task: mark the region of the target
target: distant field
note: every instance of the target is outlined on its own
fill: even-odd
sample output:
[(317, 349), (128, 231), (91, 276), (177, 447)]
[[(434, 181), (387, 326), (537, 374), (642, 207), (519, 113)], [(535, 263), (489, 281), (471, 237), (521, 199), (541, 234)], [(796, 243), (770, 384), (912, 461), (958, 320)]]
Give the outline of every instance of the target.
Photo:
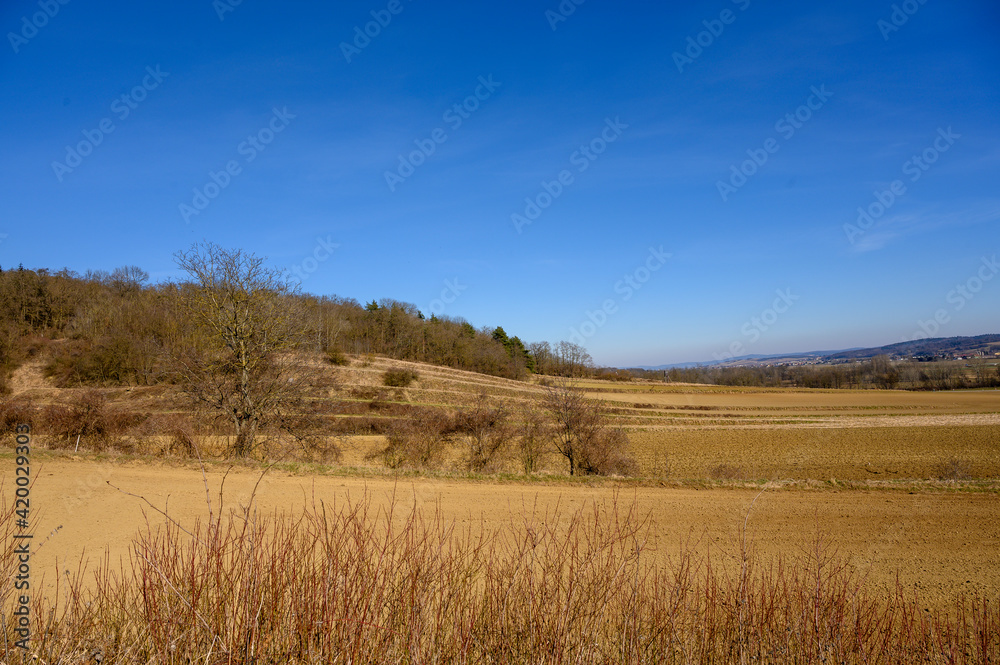
[[(973, 478), (1000, 479), (1000, 391), (923, 392), (867, 390), (820, 390), (724, 387), (687, 384), (630, 383), (584, 380), (576, 382), (592, 398), (605, 402), (615, 424), (627, 429), (642, 475), (659, 479), (708, 479), (889, 480), (938, 478), (949, 462), (960, 462)], [(450, 406), (466, 405), (479, 389), (510, 402), (514, 407), (529, 408), (541, 393), (542, 387), (437, 368), (418, 368), (422, 379), (395, 397), (404, 402)], [(351, 437), (345, 448), (345, 464), (366, 465), (365, 455), (380, 445), (381, 437)], [(352, 368), (350, 377), (357, 385), (375, 384), (382, 363), (366, 368)], [(560, 459), (548, 459), (542, 468), (556, 473), (563, 467)]]
[[(613, 424), (627, 430), (640, 475), (656, 480), (869, 480), (937, 479), (958, 468), (958, 476), (987, 480), (1000, 479), (1000, 390), (917, 392), (877, 390), (823, 390), (728, 387), (673, 383), (582, 380), (574, 382), (593, 399), (603, 402)], [(302, 361), (314, 373), (305, 408), (328, 414), (331, 427), (361, 420), (388, 423), (408, 418), (406, 409), (432, 407), (453, 410), (471, 405), (481, 392), (509, 405), (515, 416), (538, 408), (543, 386), (441, 367), (375, 357), (353, 359), (348, 367), (334, 367), (318, 360)], [(185, 400), (170, 386), (109, 390), (112, 402), (140, 412), (179, 412), (187, 408)], [(49, 388), (37, 365), (25, 365), (12, 381), (19, 396), (41, 404), (67, 402), (78, 391)], [(370, 454), (385, 443), (381, 435), (345, 435), (331, 438), (342, 450), (341, 464), (353, 467), (379, 467)], [(389, 367), (415, 370), (419, 378), (407, 388), (383, 387), (382, 376)], [(543, 458), (539, 471), (557, 474), (565, 472), (565, 461), (552, 455)], [(444, 470), (458, 468), (459, 449), (444, 459)], [(204, 437), (201, 444), (210, 452), (218, 437)], [(510, 460), (505, 471), (517, 474), (517, 464)]]

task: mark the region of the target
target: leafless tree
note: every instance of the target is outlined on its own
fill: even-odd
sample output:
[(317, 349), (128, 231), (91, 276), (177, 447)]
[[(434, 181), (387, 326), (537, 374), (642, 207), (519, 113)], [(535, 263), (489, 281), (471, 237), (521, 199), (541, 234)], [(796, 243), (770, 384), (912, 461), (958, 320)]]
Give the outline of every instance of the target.
[(518, 457), (525, 475), (529, 475), (535, 471), (548, 450), (553, 433), (551, 425), (543, 412), (532, 410), (525, 413), (521, 422), (516, 429)]
[(508, 408), (502, 402), (492, 403), (485, 393), (480, 393), (472, 407), (461, 411), (456, 415), (455, 426), (457, 431), (467, 436), (466, 464), (468, 469), (474, 471), (493, 471), (502, 458), (511, 436), (510, 415)]
[(588, 474), (628, 474), (634, 469), (634, 462), (625, 451), (628, 441), (623, 430), (611, 428), (599, 402), (586, 398), (582, 391), (564, 381), (560, 381), (546, 388), (544, 403), (555, 419), (552, 437), (556, 451), (568, 460), (570, 475), (575, 475), (578, 470)]
[(585, 376), (589, 370), (593, 367), (593, 359), (583, 346), (567, 341), (560, 341), (555, 348), (555, 353), (560, 365), (560, 374), (565, 376), (578, 377)]
[(293, 394), (295, 387), (278, 361), (279, 354), (295, 347), (300, 338), (301, 322), (293, 310), (294, 289), (280, 271), (265, 267), (263, 258), (237, 250), (228, 250), (211, 243), (206, 243), (175, 254), (176, 262), (190, 277), (192, 283), (180, 290), (182, 300), (200, 334), (182, 353), (179, 364), (186, 388), (195, 399), (207, 404), (231, 422), (236, 433), (229, 451), (234, 456), (245, 456), (254, 451), (258, 433), (262, 427), (275, 420), (281, 407)]

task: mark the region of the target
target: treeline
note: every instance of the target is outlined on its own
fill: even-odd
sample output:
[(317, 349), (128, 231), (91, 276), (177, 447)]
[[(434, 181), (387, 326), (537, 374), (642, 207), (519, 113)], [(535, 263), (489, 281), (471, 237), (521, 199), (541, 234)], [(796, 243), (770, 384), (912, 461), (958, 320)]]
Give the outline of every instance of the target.
[(927, 363), (908, 361), (891, 361), (888, 356), (878, 356), (867, 361), (832, 365), (720, 367), (708, 366), (662, 370), (631, 369), (630, 373), (635, 377), (678, 382), (754, 387), (848, 388), (873, 389), (941, 390), (1000, 387), (1000, 367), (978, 359), (965, 366), (942, 362)]
[[(149, 283), (148, 273), (133, 265), (109, 271), (88, 271), (83, 276), (68, 270), (27, 269), (22, 267), (0, 271), (0, 393), (6, 390), (11, 371), (32, 356), (46, 349), (46, 373), (62, 386), (127, 384), (144, 385), (173, 380), (177, 349), (190, 348), (199, 334), (182, 302), (194, 285), (186, 282)], [(593, 372), (593, 361), (584, 348), (568, 342), (526, 344), (500, 327), (477, 329), (464, 319), (432, 316), (428, 318), (413, 305), (386, 298), (362, 305), (353, 299), (294, 293), (282, 296), (289, 311), (293, 311), (300, 324), (297, 347), (318, 351), (335, 360), (340, 354), (377, 354), (399, 359), (425, 362), (519, 380), (533, 372), (561, 376), (582, 376)]]

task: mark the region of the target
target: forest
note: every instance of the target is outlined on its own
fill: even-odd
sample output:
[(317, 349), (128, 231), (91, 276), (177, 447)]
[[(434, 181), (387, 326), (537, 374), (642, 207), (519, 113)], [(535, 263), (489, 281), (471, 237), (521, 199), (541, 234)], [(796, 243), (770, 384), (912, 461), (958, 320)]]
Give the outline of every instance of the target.
[[(148, 273), (136, 266), (126, 266), (110, 271), (87, 271), (83, 276), (68, 270), (28, 269), (21, 266), (0, 271), (0, 393), (4, 392), (11, 371), (27, 359), (45, 351), (46, 373), (60, 387), (119, 385), (148, 385), (176, 379), (176, 359), (182, 350), (197, 345), (200, 332), (185, 305), (197, 288), (190, 282), (149, 283)], [(524, 379), (532, 372), (560, 376), (582, 376), (593, 372), (593, 362), (584, 348), (569, 342), (525, 344), (517, 335), (509, 335), (502, 326), (477, 328), (462, 318), (426, 316), (413, 305), (388, 298), (362, 304), (351, 298), (304, 294), (277, 280), (271, 285), (278, 293), (282, 311), (289, 314), (291, 347), (323, 353), (336, 364), (344, 354), (388, 356), (395, 359), (420, 361), (507, 378)]]

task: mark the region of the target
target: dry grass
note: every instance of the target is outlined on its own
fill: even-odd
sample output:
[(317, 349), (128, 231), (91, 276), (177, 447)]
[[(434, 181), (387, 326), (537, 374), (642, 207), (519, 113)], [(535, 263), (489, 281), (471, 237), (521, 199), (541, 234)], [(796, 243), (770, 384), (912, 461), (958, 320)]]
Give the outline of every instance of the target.
[[(202, 522), (188, 529), (169, 519), (158, 525), (148, 521), (134, 541), (130, 559), (120, 564), (106, 559), (92, 572), (97, 583), (85, 588), (82, 571), (61, 580), (57, 600), (34, 599), (31, 654), (15, 652), (9, 628), (4, 635), (4, 662), (89, 663), (213, 663), (460, 663), (865, 662), (869, 663), (994, 662), (1000, 657), (1000, 610), (993, 600), (959, 597), (949, 612), (927, 612), (902, 590), (883, 599), (867, 593), (865, 581), (818, 535), (808, 551), (767, 561), (759, 559), (751, 542), (742, 537), (737, 555), (741, 565), (732, 573), (687, 550), (663, 566), (649, 554), (647, 521), (618, 499), (575, 511), (542, 511), (530, 507), (504, 527), (488, 530), (461, 529), (434, 513), (401, 509), (395, 500), (380, 510), (368, 499), (331, 504), (316, 500), (301, 513), (260, 514), (251, 503), (244, 509), (227, 511), (211, 501)], [(2, 499), (0, 533), (8, 531), (11, 506)], [(4, 596), (3, 615), (9, 627), (12, 608)], [(9, 569), (10, 551), (5, 551), (0, 570)]]

